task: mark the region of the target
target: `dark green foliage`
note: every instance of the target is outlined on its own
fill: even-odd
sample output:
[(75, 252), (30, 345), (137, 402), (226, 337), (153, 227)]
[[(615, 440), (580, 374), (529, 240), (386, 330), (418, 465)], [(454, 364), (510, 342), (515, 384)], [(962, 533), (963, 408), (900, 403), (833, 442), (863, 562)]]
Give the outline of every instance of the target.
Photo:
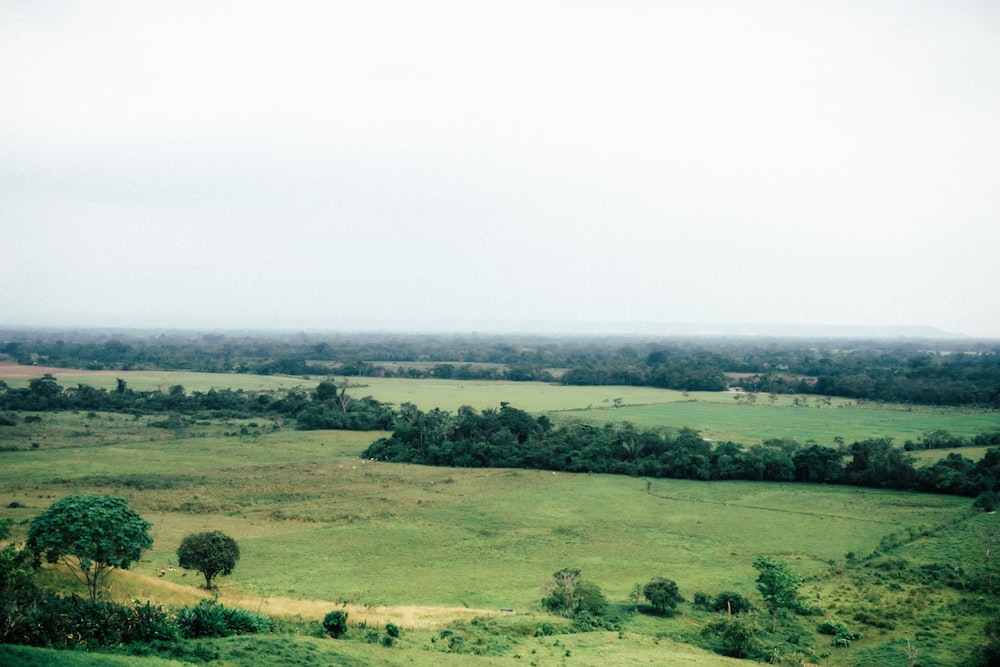
[[(382, 403), (369, 396), (356, 400), (343, 389), (332, 395), (328, 387), (336, 388), (335, 384), (325, 381), (311, 396), (299, 390), (262, 393), (225, 389), (186, 393), (182, 385), (174, 385), (166, 392), (158, 390), (138, 391), (130, 389), (121, 381), (116, 389), (110, 391), (83, 384), (67, 390), (58, 385), (54, 376), (48, 375), (31, 380), (27, 388), (0, 387), (0, 416), (11, 415), (12, 425), (16, 422), (16, 416), (7, 410), (89, 410), (92, 415), (97, 410), (142, 414), (156, 414), (165, 416), (150, 422), (148, 426), (167, 429), (179, 429), (194, 425), (196, 417), (245, 418), (260, 416), (296, 418), (300, 429), (390, 430), (393, 426), (395, 415), (389, 404)], [(41, 421), (40, 417), (29, 415), (24, 422)]]
[(550, 612), (569, 618), (585, 617), (590, 618), (600, 618), (606, 614), (608, 607), (607, 599), (596, 585), (581, 578), (580, 569), (565, 568), (554, 573), (552, 579), (542, 589), (546, 594), (541, 601), (543, 608)]
[(676, 582), (656, 576), (643, 587), (643, 596), (658, 613), (665, 614), (669, 611), (673, 611), (684, 599), (680, 594)]
[[(14, 523), (12, 519), (2, 519), (0, 522), (0, 540), (6, 540), (10, 535), (11, 529)], [(20, 507), (20, 504), (15, 501), (7, 505), (9, 507)]]
[(110, 568), (127, 569), (141, 557), (142, 551), (152, 546), (152, 539), (149, 532), (151, 525), (130, 508), (126, 499), (113, 496), (74, 495), (59, 500), (46, 511), (32, 520), (28, 534), (27, 549), (51, 563), (62, 562), (86, 583), (91, 600), (96, 600), (99, 588)]
[(41, 591), (33, 596), (29, 603), (20, 605), (13, 614), (5, 614), (0, 625), (0, 638), (4, 642), (60, 648), (80, 648), (89, 649), (104, 646), (113, 646), (135, 642), (172, 641), (178, 637), (177, 629), (164, 609), (148, 602), (134, 601), (131, 606), (110, 602), (92, 601), (75, 596), (63, 597)]
[(401, 404), (392, 436), (374, 441), (361, 456), (395, 462), (466, 467), (516, 467), (574, 472), (608, 473), (660, 478), (711, 479), (837, 483), (970, 495), (1000, 486), (1000, 449), (990, 450), (978, 464), (955, 454), (918, 472), (910, 455), (892, 445), (890, 438), (870, 439), (850, 445), (852, 459), (845, 467), (843, 451), (815, 444), (803, 449), (795, 440), (772, 440), (747, 448), (732, 442), (709, 443), (694, 429), (638, 431), (631, 423), (609, 423), (601, 427), (572, 422), (556, 427), (542, 418), (537, 419), (504, 403), (499, 410), (489, 408), (478, 413), (466, 405), (453, 414), (436, 408), (425, 413), (411, 403)]
[(185, 607), (177, 613), (177, 623), (183, 636), (188, 639), (204, 637), (222, 637), (263, 632), (271, 632), (274, 628), (273, 621), (267, 616), (237, 608), (226, 608), (215, 599), (204, 599), (192, 607)]
[(347, 630), (347, 624), (348, 612), (343, 610), (335, 610), (325, 614), (322, 625), (327, 634), (335, 639), (341, 637)]
[(220, 531), (210, 531), (185, 536), (177, 550), (178, 563), (182, 568), (195, 570), (203, 574), (205, 578), (205, 588), (210, 590), (213, 577), (220, 575), (227, 575), (231, 574), (240, 557), (240, 551), (237, 543), (230, 537)]
[(392, 623), (387, 623), (385, 627), (385, 631), (388, 636), (395, 638), (399, 638), (401, 634), (401, 629), (396, 625)]
[(717, 594), (711, 604), (711, 608), (715, 611), (725, 612), (735, 614), (751, 611), (754, 607), (749, 600), (738, 593), (729, 591), (725, 591)]
[[(17, 548), (13, 543), (0, 549), (0, 643), (20, 641), (17, 638), (23, 634), (23, 628), (31, 625), (32, 610), (39, 595), (34, 583), (35, 558), (29, 551)], [(0, 539), (5, 539), (9, 533), (10, 520), (0, 522)]]
[(963, 665), (963, 667), (997, 667), (1000, 663), (1000, 618), (991, 620), (987, 623), (984, 629), (986, 642), (975, 649), (970, 657)]
[(772, 614), (772, 632), (777, 626), (778, 613), (783, 610), (797, 610), (800, 605), (798, 590), (803, 581), (786, 560), (762, 556), (758, 556), (753, 562), (753, 566), (758, 572), (756, 585), (764, 600), (765, 605)]
[(702, 631), (703, 635), (713, 637), (719, 642), (717, 649), (722, 654), (741, 659), (752, 659), (761, 657), (765, 648), (763, 640), (764, 630), (759, 618), (755, 613), (742, 613), (717, 617), (708, 623)]
[(995, 512), (1000, 506), (1000, 496), (994, 491), (985, 491), (979, 495), (973, 503), (973, 507), (980, 509), (986, 512)]
[(848, 646), (851, 641), (857, 640), (862, 638), (861, 634), (850, 630), (845, 623), (838, 619), (834, 618), (825, 620), (817, 626), (817, 631), (822, 634), (833, 635), (831, 645), (837, 647), (843, 647)]

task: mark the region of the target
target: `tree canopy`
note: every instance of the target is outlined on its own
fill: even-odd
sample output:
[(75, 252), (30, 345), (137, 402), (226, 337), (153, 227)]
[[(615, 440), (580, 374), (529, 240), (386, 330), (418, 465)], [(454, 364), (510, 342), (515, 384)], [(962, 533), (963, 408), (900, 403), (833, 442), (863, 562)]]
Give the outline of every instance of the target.
[(231, 574), (240, 557), (240, 550), (235, 540), (221, 531), (216, 530), (187, 535), (182, 541), (177, 551), (178, 563), (183, 569), (192, 569), (201, 573), (205, 578), (205, 588), (210, 590), (212, 586), (212, 579), (218, 575), (227, 575)]
[(43, 513), (32, 519), (28, 533), (27, 548), (37, 556), (41, 556), (51, 563), (62, 562), (79, 578), (86, 583), (91, 600), (95, 600), (105, 577), (112, 568), (127, 569), (141, 557), (142, 551), (151, 547), (153, 542), (149, 532), (151, 524), (130, 508), (125, 498), (113, 496), (72, 495), (55, 502)]
[(772, 629), (776, 629), (778, 613), (784, 609), (795, 609), (799, 603), (798, 589), (804, 580), (800, 577), (786, 560), (763, 556), (759, 556), (753, 561), (753, 566), (758, 572), (756, 585), (764, 600), (765, 605), (772, 614)]
[(666, 579), (659, 577), (655, 577), (643, 586), (643, 595), (653, 608), (662, 613), (669, 611), (673, 611), (679, 603), (684, 601), (684, 598), (680, 595), (676, 581)]
[(603, 616), (607, 610), (607, 600), (597, 585), (582, 579), (580, 570), (573, 568), (563, 568), (553, 574), (552, 579), (542, 588), (545, 595), (542, 600), (542, 606), (549, 611), (570, 618), (575, 618), (582, 615), (597, 617)]

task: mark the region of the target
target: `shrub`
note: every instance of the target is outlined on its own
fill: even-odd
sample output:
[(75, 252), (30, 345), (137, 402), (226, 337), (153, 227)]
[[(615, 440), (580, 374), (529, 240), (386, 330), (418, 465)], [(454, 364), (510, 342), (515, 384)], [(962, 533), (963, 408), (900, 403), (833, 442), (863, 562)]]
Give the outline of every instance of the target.
[(177, 617), (178, 626), (186, 639), (205, 637), (224, 637), (233, 635), (250, 634), (273, 630), (273, 622), (268, 616), (236, 608), (227, 608), (218, 603), (217, 599), (203, 599), (193, 607), (185, 607), (178, 612)]
[(995, 512), (1000, 505), (1000, 501), (996, 493), (992, 491), (985, 491), (977, 497), (973, 504), (974, 508), (982, 510), (986, 512)]
[(713, 604), (712, 599), (708, 593), (698, 591), (693, 594), (693, 603), (695, 606), (707, 609), (713, 609)]
[(340, 637), (347, 631), (347, 624), (348, 612), (341, 610), (335, 610), (327, 613), (322, 622), (323, 627), (326, 632), (335, 639)]
[(685, 601), (680, 594), (676, 582), (659, 577), (655, 577), (643, 587), (643, 596), (659, 613), (664, 614), (673, 611), (679, 603)]
[(598, 617), (602, 616), (606, 613), (608, 605), (606, 598), (596, 585), (586, 580), (582, 580), (578, 569), (565, 568), (554, 573), (552, 579), (542, 590), (548, 594), (542, 599), (542, 606), (550, 612), (558, 614), (568, 618), (573, 618), (583, 615)]
[(385, 627), (386, 634), (391, 637), (395, 638), (399, 637), (401, 633), (401, 629), (393, 623), (387, 623)]
[(7, 610), (5, 628), (8, 632), (3, 633), (3, 641), (35, 646), (50, 646), (56, 648), (92, 648), (140, 642), (173, 641), (178, 637), (177, 629), (163, 608), (134, 600), (131, 606), (110, 602), (96, 602), (76, 596), (62, 597), (49, 593), (40, 593)]
[(845, 647), (849, 645), (850, 641), (861, 639), (861, 634), (856, 632), (850, 631), (846, 624), (835, 618), (825, 620), (818, 625), (817, 630), (820, 634), (834, 635), (831, 645), (837, 647)]
[(749, 600), (738, 593), (730, 591), (718, 593), (711, 604), (711, 608), (715, 611), (724, 611), (728, 613), (737, 614), (750, 611), (754, 608)]

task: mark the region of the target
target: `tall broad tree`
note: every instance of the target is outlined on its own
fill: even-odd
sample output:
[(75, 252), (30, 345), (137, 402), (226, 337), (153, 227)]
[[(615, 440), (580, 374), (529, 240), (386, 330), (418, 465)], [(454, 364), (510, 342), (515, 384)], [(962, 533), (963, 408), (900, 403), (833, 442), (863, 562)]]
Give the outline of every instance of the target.
[(213, 578), (218, 575), (227, 575), (231, 574), (240, 557), (240, 550), (235, 540), (221, 531), (216, 530), (188, 535), (182, 541), (177, 551), (178, 561), (180, 568), (198, 570), (205, 578), (205, 588), (211, 591)]
[(679, 592), (678, 586), (675, 581), (659, 577), (655, 577), (643, 586), (643, 595), (653, 608), (662, 614), (673, 611), (684, 599)]
[(43, 513), (34, 518), (30, 524), (26, 546), (34, 555), (43, 557), (50, 563), (62, 563), (78, 578), (85, 582), (91, 600), (95, 600), (106, 576), (113, 568), (126, 569), (141, 558), (142, 551), (151, 547), (153, 542), (149, 532), (151, 524), (130, 508), (125, 498), (112, 496), (73, 495), (55, 502)]
[(778, 614), (783, 609), (795, 609), (799, 603), (798, 590), (803, 581), (786, 560), (762, 556), (758, 556), (753, 562), (753, 566), (758, 572), (756, 585), (764, 600), (765, 605), (772, 614), (772, 631), (776, 630)]

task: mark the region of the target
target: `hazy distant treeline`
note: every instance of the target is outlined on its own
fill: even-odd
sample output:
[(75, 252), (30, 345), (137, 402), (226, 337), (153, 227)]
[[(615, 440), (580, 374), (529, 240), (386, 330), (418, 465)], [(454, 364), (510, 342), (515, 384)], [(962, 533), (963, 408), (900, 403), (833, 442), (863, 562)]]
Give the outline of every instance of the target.
[(634, 385), (693, 391), (719, 391), (735, 385), (752, 392), (817, 394), (857, 399), (936, 405), (973, 405), (1000, 407), (1000, 347), (996, 342), (907, 340), (891, 341), (806, 340), (737, 338), (723, 339), (677, 339), (466, 335), (338, 334), (252, 335), (190, 334), (139, 335), (53, 332), (3, 332), (0, 336), (0, 358), (61, 367), (122, 370), (156, 369), (296, 375), (385, 376), (466, 380), (551, 381), (575, 385)]

